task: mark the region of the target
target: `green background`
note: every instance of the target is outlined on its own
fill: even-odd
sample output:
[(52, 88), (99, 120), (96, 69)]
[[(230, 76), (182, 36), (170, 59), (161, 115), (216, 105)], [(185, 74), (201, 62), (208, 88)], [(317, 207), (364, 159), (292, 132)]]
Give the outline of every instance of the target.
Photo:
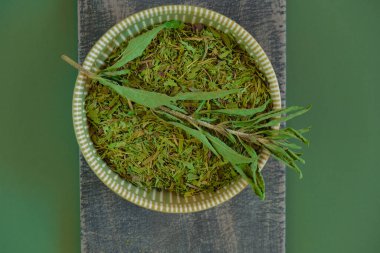
[[(290, 171), (287, 178), (287, 252), (297, 253), (330, 252), (379, 252), (380, 202), (380, 169), (377, 153), (380, 136), (379, 131), (380, 115), (378, 111), (380, 87), (379, 79), (380, 39), (380, 1), (374, 0), (308, 0), (289, 0), (287, 11), (288, 40), (287, 57), (288, 62), (287, 101), (289, 105), (313, 104), (313, 110), (300, 119), (292, 121), (289, 125), (300, 127), (312, 125), (311, 146), (304, 152), (307, 163), (303, 168), (305, 178), (301, 181)], [(59, 59), (60, 53), (76, 56), (77, 36), (76, 0), (53, 0), (21, 1), (1, 0), (0, 7), (1, 88), (0, 93), (0, 252), (80, 252), (78, 151), (71, 122), (71, 96), (76, 73)]]

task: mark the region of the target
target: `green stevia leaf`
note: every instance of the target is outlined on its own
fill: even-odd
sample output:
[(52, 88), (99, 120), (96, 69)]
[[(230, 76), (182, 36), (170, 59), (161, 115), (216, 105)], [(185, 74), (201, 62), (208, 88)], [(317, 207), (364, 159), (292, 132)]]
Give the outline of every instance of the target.
[(285, 141), (278, 141), (274, 143), (278, 144), (277, 145), (292, 149), (301, 149), (302, 147), (296, 144), (287, 142)]
[(164, 23), (164, 24), (166, 28), (175, 29), (179, 28), (184, 24), (180, 21), (174, 20), (170, 20), (172, 21), (168, 21)]
[(112, 71), (108, 71), (100, 72), (99, 74), (103, 76), (117, 76), (126, 75), (132, 72), (128, 69), (124, 69), (122, 70)]
[(150, 108), (154, 108), (162, 106), (171, 106), (172, 98), (164, 94), (144, 90), (121, 86), (114, 82), (100, 77), (94, 78), (102, 84), (110, 88), (120, 95), (134, 102), (145, 106)]
[(180, 128), (189, 134), (196, 138), (200, 141), (211, 151), (217, 156), (219, 156), (218, 152), (217, 152), (206, 137), (200, 130), (196, 130), (186, 126), (180, 123), (174, 122), (170, 122), (169, 120), (168, 124), (169, 123), (179, 128)]
[(305, 144), (309, 144), (309, 141), (301, 134), (308, 132), (311, 128), (307, 128), (296, 130), (292, 128), (282, 128), (284, 129), (275, 130), (271, 129), (258, 131), (255, 133), (261, 135), (266, 135), (272, 139), (273, 140), (278, 140), (295, 139), (300, 141), (304, 143)]
[(311, 128), (307, 128), (298, 130), (291, 128), (287, 128), (288, 134), (289, 134), (294, 138), (299, 140), (308, 145), (309, 145), (309, 140), (305, 138), (302, 134), (303, 133), (305, 133), (309, 131), (310, 129)]
[(289, 149), (286, 149), (286, 151), (293, 160), (294, 158), (294, 161), (298, 161), (304, 164), (305, 164), (305, 160), (301, 158), (302, 153), (301, 155), (301, 153), (296, 153)]
[(256, 152), (252, 147), (245, 143), (241, 140), (239, 138), (240, 143), (242, 144), (246, 151), (248, 153), (252, 160), (252, 162), (250, 165), (250, 167), (253, 179), (253, 181), (256, 185), (256, 171), (258, 171), (258, 156)]
[[(293, 111), (305, 109), (304, 107), (297, 106), (293, 106), (291, 107), (284, 108), (277, 110), (273, 110), (266, 113), (260, 114), (249, 120), (235, 121), (231, 121), (231, 124), (236, 127), (238, 127), (251, 128), (256, 129), (259, 123), (265, 120), (278, 117), (282, 115), (283, 114)], [(273, 125), (277, 125), (279, 123), (277, 123)]]
[(174, 96), (173, 99), (176, 100), (209, 100), (213, 99), (222, 98), (226, 96), (231, 94), (235, 94), (243, 91), (243, 89), (233, 89), (229, 90), (225, 90), (206, 92), (192, 92), (180, 93)]
[(311, 125), (310, 127), (299, 129), (297, 131), (302, 134), (305, 133), (309, 132), (311, 129)]
[(149, 45), (151, 42), (162, 29), (167, 28), (172, 28), (176, 29), (180, 26), (181, 22), (177, 21), (168, 21), (130, 40), (126, 48), (122, 53), (121, 57), (115, 64), (108, 68), (108, 70), (116, 69), (121, 67), (140, 56), (141, 56), (144, 51)]
[(287, 153), (285, 149), (284, 149), (280, 146), (279, 146), (274, 143), (269, 143), (265, 144), (265, 147), (272, 152), (275, 156), (279, 157), (285, 161), (283, 162), (288, 162), (289, 164), (289, 166), (293, 166), (293, 162), (294, 162), (291, 158), (291, 156)]
[(263, 200), (265, 199), (265, 184), (264, 179), (260, 171), (258, 169), (256, 172), (256, 180), (254, 190), (257, 195)]
[(281, 122), (285, 122), (293, 118), (301, 115), (305, 113), (311, 109), (311, 106), (306, 107), (298, 111), (281, 118), (276, 118), (272, 120), (265, 124), (259, 125), (255, 127), (257, 129), (267, 127), (275, 126), (281, 123)]
[(243, 165), (232, 164), (233, 167), (246, 182), (251, 185), (252, 189), (254, 186), (254, 184), (251, 178), (248, 177), (241, 166)]
[(257, 159), (257, 154), (253, 148), (245, 143), (239, 138), (239, 141), (241, 144), (245, 149), (249, 156), (250, 156), (255, 159), (256, 157)]
[(272, 118), (275, 118), (292, 111), (296, 111), (304, 109), (304, 107), (296, 106), (293, 106), (289, 107), (276, 110), (271, 111), (266, 113), (261, 114), (255, 117), (252, 121), (253, 122), (256, 124), (264, 120)]
[(221, 156), (232, 164), (246, 164), (252, 162), (252, 159), (241, 154), (240, 154), (234, 150), (217, 137), (215, 137), (208, 133), (205, 133), (207, 137), (211, 142), (214, 147)]
[(120, 95), (127, 98), (136, 103), (146, 106), (150, 108), (155, 108), (161, 106), (166, 106), (174, 110), (186, 113), (186, 111), (178, 107), (173, 105), (172, 102), (176, 102), (178, 100), (204, 100), (222, 97), (231, 94), (241, 91), (241, 89), (230, 90), (217, 92), (196, 92), (180, 93), (173, 97), (161, 93), (143, 90), (119, 85), (115, 82), (101, 77), (93, 77), (97, 80), (102, 84), (112, 89)]
[(273, 156), (280, 161), (284, 163), (288, 166), (294, 170), (298, 173), (300, 178), (302, 178), (302, 172), (298, 166), (289, 154), (284, 150), (282, 148), (272, 144), (264, 144), (265, 148), (268, 149)]
[(226, 136), (234, 145), (236, 143), (236, 139), (235, 139), (234, 135), (230, 134), (232, 133), (227, 132), (226, 135)]
[(167, 107), (175, 111), (177, 111), (182, 113), (187, 114), (186, 110), (183, 109), (179, 107), (172, 104), (168, 104), (170, 105), (166, 105)]
[(251, 167), (253, 175), (256, 173), (254, 173), (258, 168), (258, 156), (256, 152), (252, 147), (240, 140), (240, 142), (244, 147), (247, 153), (248, 153), (252, 160)]
[(231, 115), (242, 116), (252, 116), (258, 113), (259, 113), (263, 112), (268, 105), (271, 101), (272, 100), (268, 100), (267, 102), (260, 106), (256, 108), (246, 109), (238, 109), (240, 108), (232, 109), (220, 109), (216, 110), (206, 111), (203, 113), (219, 113)]
[(258, 170), (255, 173), (254, 180), (247, 176), (242, 167), (243, 165), (232, 164), (233, 167), (239, 174), (251, 187), (258, 197), (259, 196), (263, 201), (265, 198), (265, 184), (263, 178), (261, 174)]

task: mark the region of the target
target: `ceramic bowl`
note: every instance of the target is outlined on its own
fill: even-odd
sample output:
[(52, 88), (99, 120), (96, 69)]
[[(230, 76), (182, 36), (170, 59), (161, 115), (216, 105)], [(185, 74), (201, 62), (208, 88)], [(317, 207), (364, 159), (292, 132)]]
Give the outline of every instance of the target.
[[(132, 15), (121, 21), (110, 29), (97, 41), (84, 60), (83, 67), (88, 70), (97, 71), (102, 65), (113, 49), (128, 38), (132, 37), (141, 32), (144, 28), (170, 20), (179, 20), (189, 23), (201, 23), (232, 34), (238, 42), (251, 56), (255, 58), (268, 79), (270, 87), (270, 92), (275, 110), (281, 108), (281, 101), (279, 88), (276, 76), (270, 61), (257, 41), (243, 28), (232, 20), (216, 12), (203, 8), (184, 5), (168, 5), (145, 10)], [(171, 213), (186, 213), (199, 211), (214, 207), (230, 199), (242, 191), (248, 185), (243, 179), (239, 178), (227, 186), (214, 193), (203, 193), (187, 198), (173, 192), (153, 190), (148, 192), (141, 188), (135, 186), (121, 178), (109, 168), (107, 164), (101, 159), (94, 147), (89, 135), (86, 114), (84, 106), (86, 93), (86, 77), (80, 72), (76, 81), (73, 97), (72, 112), (76, 137), (81, 151), (92, 170), (103, 183), (122, 198), (142, 207), (157, 211)], [(263, 152), (259, 154), (259, 165), (261, 170), (270, 156), (267, 152)]]

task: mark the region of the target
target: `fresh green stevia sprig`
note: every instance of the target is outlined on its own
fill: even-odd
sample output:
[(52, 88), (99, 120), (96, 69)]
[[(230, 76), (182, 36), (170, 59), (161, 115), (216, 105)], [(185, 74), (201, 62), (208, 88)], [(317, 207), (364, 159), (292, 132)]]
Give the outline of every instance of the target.
[[(216, 103), (228, 95), (241, 94), (244, 89), (231, 89), (207, 92), (201, 91), (179, 92), (172, 97), (162, 93), (129, 87), (119, 77), (127, 75), (132, 71), (128, 69), (120, 69), (133, 60), (142, 55), (144, 51), (160, 31), (165, 28), (178, 28), (182, 23), (175, 21), (170, 21), (132, 39), (114, 64), (98, 73), (92, 73), (84, 69), (66, 56), (61, 57), (66, 61), (81, 71), (90, 78), (111, 89), (121, 96), (127, 99), (129, 107), (133, 109), (132, 101), (153, 110), (160, 119), (192, 136), (198, 140), (215, 155), (230, 163), (233, 167), (251, 186), (256, 194), (261, 198), (265, 199), (265, 186), (263, 178), (258, 167), (258, 158), (256, 150), (266, 149), (276, 158), (303, 176), (296, 162), (304, 162), (300, 155), (292, 150), (301, 148), (297, 145), (289, 142), (289, 139), (296, 139), (308, 145), (307, 140), (302, 134), (308, 131), (308, 129), (297, 130), (290, 128), (276, 130), (270, 128), (304, 113), (311, 108), (291, 107), (279, 110), (273, 110), (269, 108), (270, 103), (269, 99), (260, 106), (249, 109), (243, 108), (212, 109), (209, 105), (208, 100)], [(193, 114), (188, 113), (185, 109), (180, 107), (176, 102), (183, 101), (193, 101), (201, 101)], [(236, 120), (214, 124), (215, 119), (213, 115), (223, 114), (236, 118)], [(222, 37), (224, 43), (230, 48), (232, 41), (224, 34), (220, 34), (212, 28), (213, 35)], [(196, 51), (188, 42), (181, 41), (182, 45), (192, 54)], [(233, 149), (226, 143), (226, 139), (236, 143), (240, 143), (240, 148)], [(144, 165), (153, 161), (157, 158), (158, 152), (144, 161)], [(205, 42), (205, 51), (202, 58), (203, 62), (209, 49), (209, 45)], [(220, 60), (231, 52), (227, 51), (218, 56)], [(251, 78), (247, 76), (242, 78), (239, 82), (245, 82)], [(171, 77), (177, 82), (181, 82), (181, 78)], [(92, 120), (97, 120), (95, 115), (91, 113)], [(177, 85), (172, 81), (166, 85)], [(197, 188), (193, 184), (188, 187)], [(198, 117), (201, 115), (207, 115), (207, 117)], [(288, 112), (286, 117), (281, 116)], [(187, 68), (194, 63), (188, 64)], [(203, 69), (207, 74), (207, 70)], [(202, 108), (206, 106), (206, 110)]]
[[(270, 126), (274, 126), (307, 112), (311, 108), (295, 107), (291, 107), (286, 109), (274, 110), (267, 113), (260, 114), (268, 104), (268, 102), (259, 108), (251, 109), (231, 109), (210, 111), (213, 113), (224, 113), (234, 115), (245, 116), (254, 115), (255, 117), (248, 121), (251, 125), (250, 127), (253, 131), (242, 131), (230, 129), (225, 126), (215, 125), (196, 119), (190, 116), (166, 107), (176, 101), (185, 98), (185, 100), (199, 99), (203, 100), (214, 99), (238, 92), (235, 90), (231, 91), (213, 92), (203, 92), (198, 96), (196, 92), (183, 93), (173, 97), (168, 96), (160, 93), (136, 89), (120, 85), (112, 81), (89, 72), (85, 71), (86, 76), (98, 81), (105, 86), (110, 88), (120, 95), (134, 102), (159, 111), (169, 114), (179, 121), (184, 120), (192, 126), (188, 126), (179, 122), (173, 122), (169, 119), (167, 122), (181, 129), (196, 138), (201, 142), (211, 151), (225, 160), (231, 163), (236, 171), (250, 184), (257, 195), (262, 198), (265, 198), (264, 183), (258, 167), (258, 157), (255, 151), (250, 145), (254, 144), (258, 146), (262, 149), (267, 149), (274, 157), (283, 162), (298, 173), (302, 177), (301, 171), (296, 163), (297, 161), (304, 162), (291, 148), (298, 148), (298, 146), (287, 142), (289, 138), (297, 139), (304, 143), (308, 143), (307, 139), (298, 131), (291, 128), (287, 128), (279, 130), (273, 129), (269, 129), (259, 132), (253, 130)], [(229, 133), (238, 137), (241, 143), (249, 157), (239, 153), (230, 147), (220, 138), (214, 135), (212, 131), (225, 135)], [(284, 117), (277, 118), (283, 113), (291, 111), (296, 111)], [(64, 60), (68, 61), (71, 65), (76, 66), (66, 56), (62, 56)], [(265, 119), (270, 120), (263, 125), (256, 125)], [(250, 173), (245, 172), (246, 167), (250, 169)], [(208, 131), (203, 130), (202, 127), (207, 128)]]

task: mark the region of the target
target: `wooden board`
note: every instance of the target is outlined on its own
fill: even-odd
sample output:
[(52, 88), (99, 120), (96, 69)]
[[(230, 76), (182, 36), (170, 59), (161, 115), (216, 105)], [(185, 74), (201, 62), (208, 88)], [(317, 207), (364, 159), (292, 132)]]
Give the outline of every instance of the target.
[[(83, 252), (241, 252), (280, 253), (285, 251), (285, 167), (271, 158), (263, 170), (267, 188), (267, 200), (261, 201), (251, 193), (251, 189), (246, 189), (236, 197), (224, 204), (209, 210), (191, 214), (165, 214), (143, 209), (120, 198), (99, 181), (80, 154), (81, 247)], [(177, 1), (117, 0), (78, 0), (78, 13), (79, 59), (82, 63), (87, 53), (101, 35), (113, 25), (131, 14), (144, 9), (165, 4), (188, 4), (202, 6), (219, 12), (235, 20), (252, 34), (265, 50), (275, 69), (280, 84), (283, 102), (285, 99), (285, 0), (226, 0), (198, 1)]]

